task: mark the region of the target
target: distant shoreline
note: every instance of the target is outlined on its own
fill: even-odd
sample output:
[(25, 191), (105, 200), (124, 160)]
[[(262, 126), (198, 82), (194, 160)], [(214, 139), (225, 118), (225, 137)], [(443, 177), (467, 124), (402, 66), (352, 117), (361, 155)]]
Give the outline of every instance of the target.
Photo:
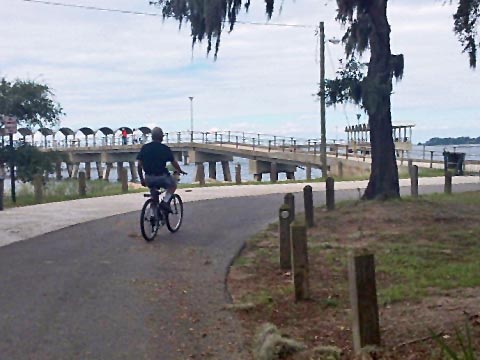
[(418, 145), (434, 146), (445, 145), (471, 145), (480, 144), (480, 137), (475, 138), (465, 137), (460, 137), (452, 138), (450, 137), (446, 138), (442, 138), (434, 137), (423, 143), (418, 143)]

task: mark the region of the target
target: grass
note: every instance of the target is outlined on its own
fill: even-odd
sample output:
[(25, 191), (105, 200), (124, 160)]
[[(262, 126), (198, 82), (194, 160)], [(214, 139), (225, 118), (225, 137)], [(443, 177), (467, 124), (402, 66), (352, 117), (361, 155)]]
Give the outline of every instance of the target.
[[(363, 247), (375, 253), (377, 270), (379, 281), (379, 303), (386, 304), (406, 300), (419, 299), (432, 293), (432, 288), (441, 291), (457, 288), (467, 288), (480, 286), (480, 243), (478, 239), (480, 216), (477, 209), (480, 202), (480, 192), (470, 192), (451, 195), (437, 194), (423, 196), (419, 199), (409, 198), (382, 203), (374, 202), (343, 202), (338, 204), (337, 211), (330, 213), (321, 213), (316, 225), (321, 231), (309, 231), (309, 252), (312, 257), (321, 256), (322, 262), (333, 273), (345, 273), (349, 251), (356, 243), (363, 242)], [(276, 262), (277, 251), (274, 245), (277, 241), (276, 227), (270, 224), (270, 230), (258, 234), (249, 241), (249, 247), (255, 252), (255, 256), (250, 255), (247, 262), (240, 257), (237, 262), (245, 266), (257, 266), (266, 260)], [(269, 240), (273, 247), (255, 247), (259, 241), (265, 242)], [(345, 288), (346, 284), (338, 285), (337, 289)]]
[[(453, 326), (464, 318), (461, 310), (476, 302), (474, 297), (480, 287), (480, 211), (480, 192), (448, 194), (437, 194), (382, 202), (372, 201), (347, 201), (337, 203), (336, 211), (326, 212), (324, 208), (315, 209), (315, 227), (308, 230), (308, 252), (311, 301), (294, 303), (291, 276), (288, 271), (279, 269), (278, 226), (270, 224), (268, 228), (250, 239), (245, 250), (233, 265), (238, 277), (228, 282), (233, 298), (242, 302), (248, 300), (256, 304), (256, 309), (242, 315), (242, 321), (248, 330), (265, 321), (271, 321), (294, 338), (301, 339), (313, 346), (328, 340), (351, 352), (351, 336), (347, 330), (351, 325), (347, 263), (350, 252), (370, 252), (375, 254), (377, 295), (382, 318), (386, 325), (389, 359), (413, 358), (417, 359), (432, 358), (434, 351), (440, 358), (440, 347), (432, 340), (405, 346), (399, 352), (393, 347), (411, 339), (424, 338), (429, 328), (453, 333)], [(452, 343), (453, 335), (446, 343), (458, 352), (461, 346)], [(453, 304), (459, 302), (460, 310), (452, 306), (432, 306), (432, 304)], [(409, 357), (418, 350), (418, 357)], [(478, 337), (477, 327), (473, 329)], [(478, 348), (480, 342), (473, 344)]]
[[(122, 194), (121, 185), (120, 183), (112, 183), (101, 180), (87, 180), (87, 195), (81, 198), (78, 194), (78, 181), (73, 179), (67, 179), (69, 180), (57, 181), (51, 181), (47, 182), (44, 188), (44, 198), (43, 203), (55, 202), (73, 200), (83, 198), (90, 198), (95, 197), (117, 195)], [(4, 196), (4, 208), (34, 205), (36, 203), (32, 184), (27, 183), (25, 184), (21, 184), (16, 190), (16, 203), (13, 204), (10, 196)]]

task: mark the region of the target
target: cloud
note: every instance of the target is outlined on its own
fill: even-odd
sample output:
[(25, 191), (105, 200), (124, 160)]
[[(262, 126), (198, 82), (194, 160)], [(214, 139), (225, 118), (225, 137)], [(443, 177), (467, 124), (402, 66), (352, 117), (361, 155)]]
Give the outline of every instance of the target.
[[(233, 32), (224, 31), (218, 60), (214, 62), (212, 54), (207, 58), (205, 44), (192, 48), (188, 24), (179, 30), (176, 22), (155, 17), (128, 15), (40, 5), (14, 0), (3, 0), (2, 5), (0, 75), (41, 80), (50, 84), (67, 113), (62, 125), (75, 127), (120, 126), (131, 123), (133, 127), (151, 123), (159, 124), (169, 131), (185, 130), (190, 127), (190, 102), (187, 96), (194, 96), (195, 129), (229, 129), (307, 137), (319, 132), (319, 105), (313, 96), (319, 83), (318, 45), (314, 27), (322, 19), (326, 21), (327, 38), (340, 38), (344, 30), (334, 19), (336, 2), (311, 0), (284, 1), (282, 13), (276, 12), (270, 22), (307, 25), (300, 28), (237, 24)], [(404, 80), (396, 85), (392, 103), (393, 121), (416, 122), (419, 129), (430, 128), (431, 134), (421, 132), (426, 137), (446, 134), (452, 121), (447, 114), (454, 114), (476, 130), (479, 74), (468, 69), (468, 61), (452, 31), (454, 6), (442, 6), (438, 1), (390, 0), (389, 5), (389, 18), (392, 29), (392, 51), (405, 54), (406, 67)], [(332, 138), (349, 123), (356, 123), (356, 107), (348, 106), (327, 109), (327, 137)], [(146, 1), (108, 0), (61, 0), (67, 3), (80, 3), (102, 7), (152, 12), (159, 12)], [(337, 66), (337, 59), (343, 56), (343, 47), (328, 44), (326, 58), (327, 77), (333, 77)], [(248, 14), (240, 13), (240, 20), (265, 24), (264, 2), (255, 1)], [(436, 126), (440, 120), (447, 128)]]

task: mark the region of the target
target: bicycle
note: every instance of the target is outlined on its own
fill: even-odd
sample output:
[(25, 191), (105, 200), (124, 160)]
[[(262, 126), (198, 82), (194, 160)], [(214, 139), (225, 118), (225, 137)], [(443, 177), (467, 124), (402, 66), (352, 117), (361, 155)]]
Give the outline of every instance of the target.
[(141, 211), (140, 222), (141, 232), (144, 239), (148, 242), (152, 241), (157, 234), (160, 228), (166, 225), (168, 230), (172, 233), (177, 232), (181, 226), (183, 218), (183, 202), (181, 198), (178, 194), (173, 194), (168, 203), (170, 205), (171, 213), (161, 207), (158, 198), (159, 200), (160, 195), (166, 191), (163, 189), (151, 188), (149, 194), (144, 194), (144, 197), (148, 197), (143, 206)]

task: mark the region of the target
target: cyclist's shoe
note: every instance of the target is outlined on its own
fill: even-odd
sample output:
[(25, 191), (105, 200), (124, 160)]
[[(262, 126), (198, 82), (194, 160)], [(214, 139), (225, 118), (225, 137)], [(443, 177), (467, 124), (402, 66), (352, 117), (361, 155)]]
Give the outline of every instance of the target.
[(160, 204), (160, 208), (166, 212), (167, 214), (169, 213), (173, 213), (171, 209), (170, 204), (163, 201), (161, 201)]

